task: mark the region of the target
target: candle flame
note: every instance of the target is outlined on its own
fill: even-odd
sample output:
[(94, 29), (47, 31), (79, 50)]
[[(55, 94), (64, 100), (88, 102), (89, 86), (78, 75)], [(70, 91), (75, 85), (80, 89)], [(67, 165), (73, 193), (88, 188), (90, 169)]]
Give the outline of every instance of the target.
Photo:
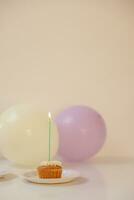
[(49, 119), (51, 119), (51, 113), (49, 111), (48, 114)]

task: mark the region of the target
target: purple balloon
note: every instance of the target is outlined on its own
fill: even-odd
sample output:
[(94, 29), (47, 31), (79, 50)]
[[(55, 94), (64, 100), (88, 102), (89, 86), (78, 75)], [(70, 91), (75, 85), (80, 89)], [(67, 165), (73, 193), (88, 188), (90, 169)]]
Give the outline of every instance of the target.
[(65, 161), (80, 161), (85, 160), (91, 157), (97, 153), (100, 150), (104, 143), (106, 136), (106, 128), (105, 123), (103, 119), (100, 114), (93, 109), (86, 106), (74, 106), (65, 110), (56, 117), (56, 123), (59, 131), (60, 137), (60, 142), (59, 153)]

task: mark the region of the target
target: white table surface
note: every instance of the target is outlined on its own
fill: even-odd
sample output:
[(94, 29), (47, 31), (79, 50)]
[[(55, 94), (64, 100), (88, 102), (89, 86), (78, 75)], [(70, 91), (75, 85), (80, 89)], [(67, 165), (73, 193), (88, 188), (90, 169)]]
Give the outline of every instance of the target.
[(81, 176), (82, 177), (71, 183), (55, 185), (48, 185), (34, 184), (26, 182), (22, 180), (16, 175), (13, 173), (17, 174), (21, 173), (24, 169), (16, 169), (10, 164), (6, 161), (1, 159), (0, 162), (0, 167), (3, 168), (4, 166), (9, 168), (11, 171), (11, 175), (9, 175), (3, 179), (0, 179), (0, 200), (68, 200), (76, 200), (74, 199), (81, 200), (134, 200), (134, 159), (130, 158), (99, 158), (83, 164), (66, 165), (66, 168), (70, 168), (79, 170), (81, 172)]

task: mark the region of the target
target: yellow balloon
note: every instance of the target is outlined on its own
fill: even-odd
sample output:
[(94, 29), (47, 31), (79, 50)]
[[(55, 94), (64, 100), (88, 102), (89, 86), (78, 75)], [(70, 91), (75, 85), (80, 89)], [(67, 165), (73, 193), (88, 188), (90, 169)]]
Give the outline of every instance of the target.
[[(48, 121), (48, 117), (47, 112), (40, 111), (37, 109), (33, 109), (32, 107), (24, 105), (19, 105), (9, 109), (0, 115), (0, 147), (2, 151), (2, 154), (8, 159), (16, 163), (17, 164), (19, 164), (27, 166), (37, 166), (40, 162), (44, 160), (48, 160), (49, 150), (49, 146)], [(56, 153), (58, 148), (59, 140), (58, 133), (56, 127), (52, 121), (51, 143), (51, 160), (55, 155)]]

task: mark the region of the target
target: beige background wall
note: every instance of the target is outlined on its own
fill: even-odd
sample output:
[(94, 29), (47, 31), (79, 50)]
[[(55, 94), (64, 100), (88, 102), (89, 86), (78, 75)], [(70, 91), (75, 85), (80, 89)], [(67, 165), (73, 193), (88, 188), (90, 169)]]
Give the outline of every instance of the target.
[(106, 121), (108, 129), (108, 138), (105, 147), (100, 155), (117, 156), (134, 156), (134, 60), (134, 5), (133, 1), (101, 1), (83, 0), (79, 1), (71, 0), (58, 0), (26, 1), (20, 0), (16, 1), (0, 0), (0, 112), (9, 106), (17, 103), (36, 102), (43, 103), (47, 109), (56, 114), (64, 108), (70, 105), (81, 104), (85, 104), (95, 108), (103, 115)]

